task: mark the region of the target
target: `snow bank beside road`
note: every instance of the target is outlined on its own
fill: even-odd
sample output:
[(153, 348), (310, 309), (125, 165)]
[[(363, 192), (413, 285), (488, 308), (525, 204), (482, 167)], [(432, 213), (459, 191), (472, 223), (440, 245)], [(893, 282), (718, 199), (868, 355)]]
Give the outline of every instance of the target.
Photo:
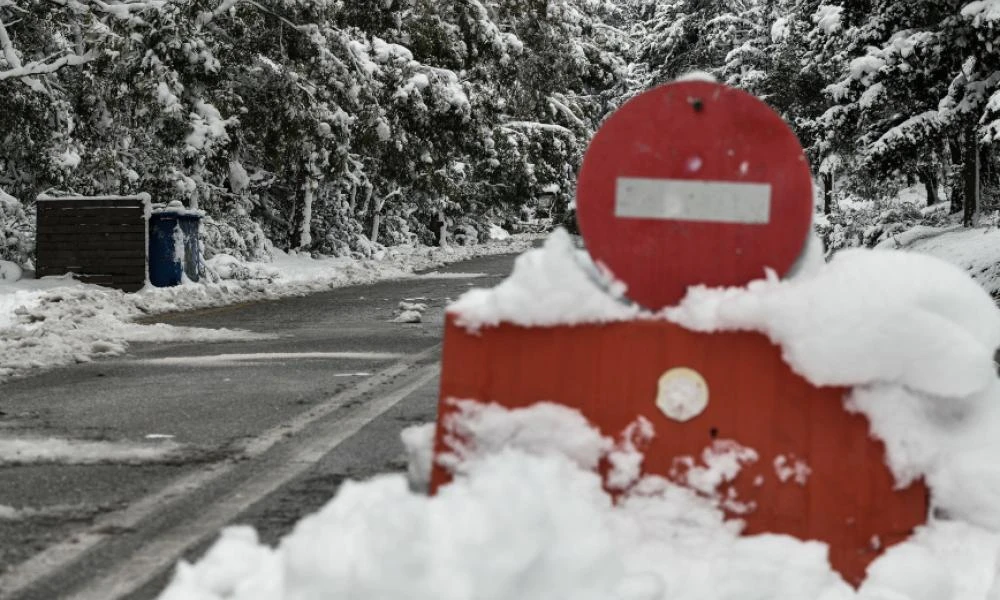
[(936, 228), (922, 226), (910, 230), (880, 243), (879, 249), (904, 249), (908, 251), (934, 256), (962, 268), (975, 280), (994, 297), (1000, 296), (1000, 229), (989, 227), (967, 228), (957, 227)]
[(304, 294), (354, 284), (412, 277), (414, 272), (481, 255), (519, 252), (531, 247), (532, 236), (515, 236), (510, 239), (477, 246), (448, 248), (400, 247), (388, 249), (380, 260), (358, 260), (347, 258), (312, 258), (306, 255), (278, 254), (272, 263), (226, 264), (230, 274), (237, 268), (249, 279), (229, 279), (211, 283), (188, 284), (170, 288), (147, 288), (135, 294), (80, 283), (67, 277), (0, 283), (0, 382), (37, 370), (125, 352), (129, 342), (143, 341), (257, 339), (260, 335), (244, 331), (214, 330), (131, 323), (142, 316)]

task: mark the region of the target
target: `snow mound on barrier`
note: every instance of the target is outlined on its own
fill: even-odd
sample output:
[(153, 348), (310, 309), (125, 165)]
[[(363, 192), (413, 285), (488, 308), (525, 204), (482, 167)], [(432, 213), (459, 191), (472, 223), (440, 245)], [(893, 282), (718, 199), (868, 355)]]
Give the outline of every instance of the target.
[[(938, 521), (920, 529), (912, 539), (892, 548), (873, 564), (861, 589), (855, 592), (828, 566), (826, 545), (781, 535), (739, 536), (739, 522), (727, 521), (715, 500), (657, 476), (643, 477), (614, 503), (591, 466), (602, 456), (614, 451), (616, 444), (589, 426), (579, 413), (565, 407), (542, 404), (519, 410), (462, 402), (453, 426), (465, 441), (451, 458), (459, 477), (432, 498), (411, 491), (403, 475), (384, 475), (365, 482), (347, 482), (324, 508), (302, 520), (275, 548), (262, 545), (251, 527), (229, 527), (198, 564), (181, 563), (161, 600), (317, 600), (329, 598), (364, 600), (550, 600), (564, 598), (578, 600), (966, 600), (991, 598), (1000, 550), (999, 535), (966, 523)], [(424, 425), (407, 434), (414, 456), (428, 457), (432, 441)]]
[(782, 347), (785, 359), (793, 369), (817, 385), (856, 385), (876, 383), (897, 383), (925, 393), (958, 398), (984, 390), (997, 377), (992, 353), (1000, 344), (1000, 313), (990, 296), (965, 273), (950, 264), (927, 255), (889, 251), (849, 250), (838, 253), (829, 264), (807, 277), (783, 281), (773, 278), (753, 282), (745, 288), (713, 289), (700, 286), (692, 288), (679, 306), (665, 311), (668, 319), (697, 331), (751, 330), (762, 332)]
[(557, 229), (547, 240), (542, 248), (525, 252), (516, 260), (514, 270), (509, 277), (494, 288), (470, 290), (449, 307), (449, 311), (457, 316), (459, 325), (473, 330), (502, 323), (511, 323), (528, 326), (624, 321), (641, 316), (642, 311), (637, 307), (626, 304), (618, 296), (625, 289), (604, 276), (590, 261), (585, 252), (576, 250), (568, 233), (563, 229)]
[(895, 251), (848, 250), (838, 253), (830, 263), (808, 268), (792, 279), (780, 280), (772, 273), (743, 287), (723, 288), (692, 287), (679, 305), (653, 314), (622, 301), (623, 286), (589, 263), (564, 231), (556, 231), (542, 248), (522, 255), (510, 277), (494, 289), (470, 291), (449, 308), (459, 324), (471, 330), (504, 322), (530, 327), (623, 321), (633, 319), (665, 319), (695, 331), (710, 332), (742, 330), (760, 332), (782, 347), (784, 359), (794, 371), (816, 385), (853, 387), (844, 408), (867, 415), (873, 435), (887, 444), (887, 462), (901, 487), (923, 476), (932, 489), (934, 507), (964, 521), (1000, 529), (1000, 464), (992, 458), (1000, 455), (1000, 384), (997, 379), (994, 352), (1000, 344), (1000, 311), (989, 295), (958, 267), (928, 255)]

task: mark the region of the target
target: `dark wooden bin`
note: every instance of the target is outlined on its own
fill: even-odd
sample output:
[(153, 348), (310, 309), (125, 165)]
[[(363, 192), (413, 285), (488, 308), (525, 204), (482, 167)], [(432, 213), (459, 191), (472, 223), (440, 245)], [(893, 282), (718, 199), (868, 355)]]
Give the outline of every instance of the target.
[(107, 286), (131, 292), (141, 289), (146, 282), (148, 195), (135, 196), (57, 197), (39, 196), (37, 205), (36, 277), (73, 273), (81, 281)]

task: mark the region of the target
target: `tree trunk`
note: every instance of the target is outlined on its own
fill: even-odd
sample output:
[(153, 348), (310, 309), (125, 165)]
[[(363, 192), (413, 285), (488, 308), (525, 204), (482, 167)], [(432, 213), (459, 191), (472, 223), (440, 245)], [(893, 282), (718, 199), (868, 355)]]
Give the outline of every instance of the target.
[(388, 196), (375, 200), (372, 206), (372, 212), (373, 214), (371, 235), (370, 238), (373, 243), (377, 243), (379, 234), (380, 224), (380, 213), (388, 197)]
[(379, 233), (380, 225), (380, 215), (377, 211), (373, 216), (372, 230), (370, 239), (373, 243), (377, 243)]
[(440, 247), (448, 247), (448, 238), (449, 236), (447, 219), (443, 211), (438, 211), (438, 218), (441, 223), (440, 235), (439, 244)]
[(832, 172), (825, 172), (821, 174), (823, 185), (824, 214), (829, 214), (832, 212), (833, 194), (834, 177)]
[(980, 161), (978, 141), (974, 129), (970, 129), (966, 134), (962, 175), (964, 192), (963, 223), (966, 227), (975, 226), (977, 220), (980, 194)]
[(949, 213), (954, 214), (963, 211), (963, 188), (961, 172), (963, 161), (963, 157), (961, 139), (951, 139), (948, 145), (950, 152), (951, 159), (950, 180), (950, 204)]
[(314, 193), (314, 182), (312, 178), (307, 178), (304, 191), (301, 215), (300, 233), (298, 247), (305, 248), (312, 244), (311, 233), (312, 209)]
[(927, 200), (927, 206), (932, 206), (937, 204), (940, 199), (938, 193), (938, 179), (934, 167), (925, 167), (919, 171), (919, 177), (925, 188)]

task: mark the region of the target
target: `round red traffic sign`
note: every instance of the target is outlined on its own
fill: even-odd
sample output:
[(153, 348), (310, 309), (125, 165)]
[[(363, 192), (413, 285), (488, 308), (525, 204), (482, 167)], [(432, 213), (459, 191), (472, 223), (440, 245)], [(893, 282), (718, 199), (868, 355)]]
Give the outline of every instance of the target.
[(811, 222), (812, 183), (807, 159), (795, 135), (777, 113), (753, 95), (722, 85), (703, 81), (683, 81), (660, 86), (631, 99), (605, 122), (590, 144), (579, 175), (577, 195), (577, 219), (589, 253), (628, 286), (628, 297), (651, 310), (678, 303), (691, 285), (734, 286), (762, 277), (767, 267), (784, 276), (803, 250)]

